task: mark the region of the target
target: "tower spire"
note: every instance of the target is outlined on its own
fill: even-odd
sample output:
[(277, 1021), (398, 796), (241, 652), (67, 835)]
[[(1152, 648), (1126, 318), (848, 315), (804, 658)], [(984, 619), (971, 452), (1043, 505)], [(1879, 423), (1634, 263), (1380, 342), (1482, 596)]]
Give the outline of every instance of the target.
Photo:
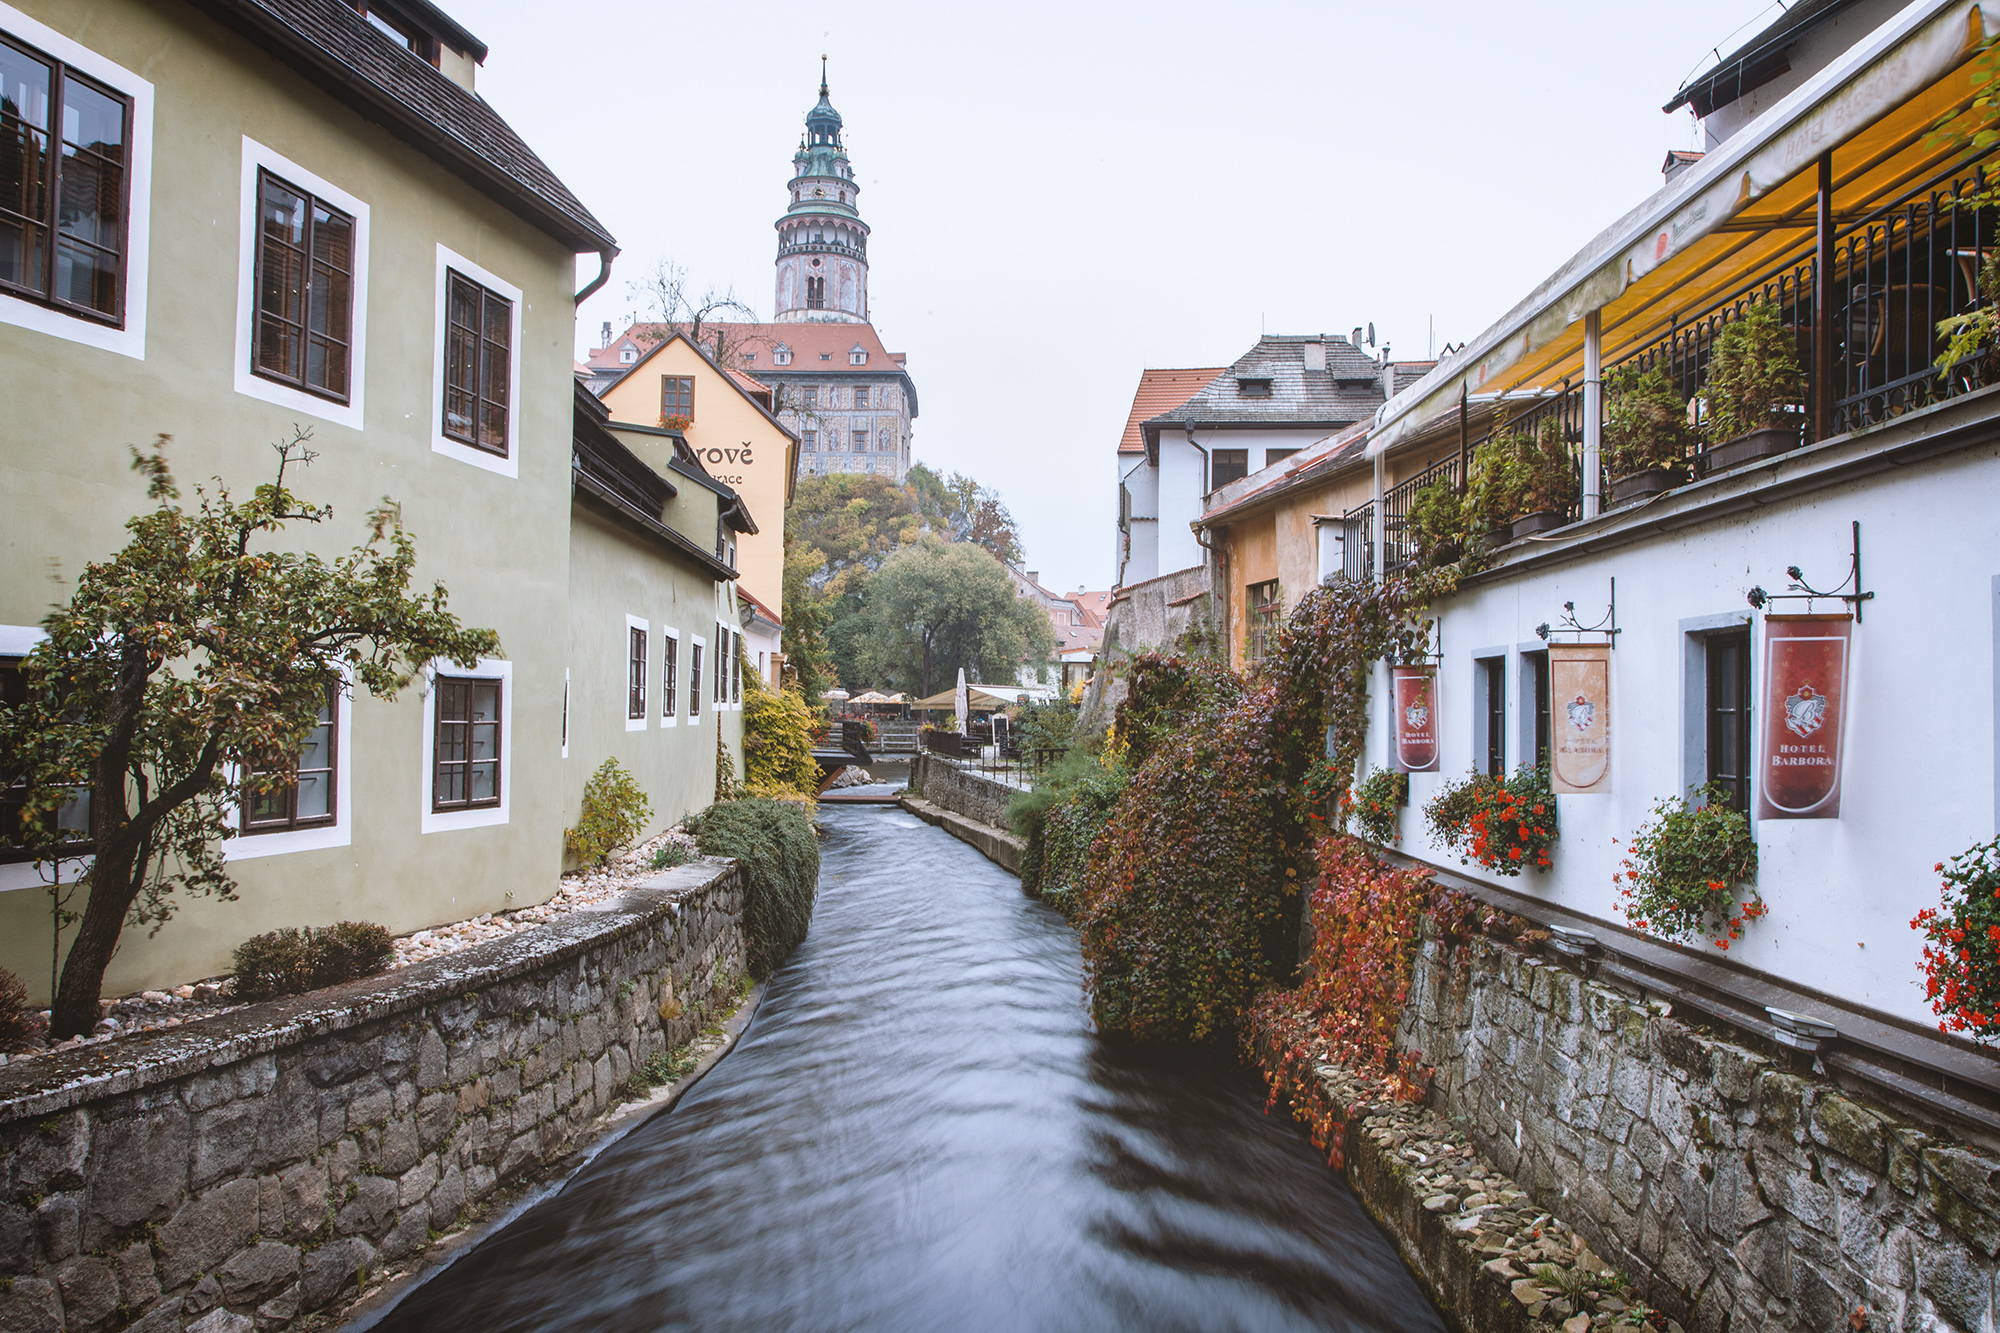
[(827, 73), (827, 55), (822, 53), (822, 78), (819, 91), (822, 98), (829, 97), (829, 91)]
[(868, 227), (857, 210), (859, 187), (842, 142), (842, 119), (830, 102), (827, 55), (823, 53), (818, 103), (805, 115), (807, 134), (794, 155), (789, 206), (776, 225), (779, 236), (774, 317), (777, 322), (867, 322)]

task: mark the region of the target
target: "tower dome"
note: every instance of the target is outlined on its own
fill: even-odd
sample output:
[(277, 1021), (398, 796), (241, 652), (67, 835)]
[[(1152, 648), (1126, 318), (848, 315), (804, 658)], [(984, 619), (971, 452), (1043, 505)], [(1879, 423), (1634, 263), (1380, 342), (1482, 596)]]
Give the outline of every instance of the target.
[(824, 65), (818, 103), (806, 115), (806, 133), (794, 155), (789, 206), (774, 225), (778, 233), (774, 311), (775, 322), (867, 322), (867, 225), (860, 219), (857, 204), (859, 188), (841, 140), (842, 119), (831, 103)]

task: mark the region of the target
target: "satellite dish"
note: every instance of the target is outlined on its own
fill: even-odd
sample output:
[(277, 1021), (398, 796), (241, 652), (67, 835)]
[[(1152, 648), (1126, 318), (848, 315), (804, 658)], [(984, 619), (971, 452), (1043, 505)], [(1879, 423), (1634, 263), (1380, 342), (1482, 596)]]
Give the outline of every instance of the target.
[(1375, 327), (1371, 321), (1367, 327), (1367, 339), (1368, 345), (1372, 347), (1376, 345), (1376, 338)]

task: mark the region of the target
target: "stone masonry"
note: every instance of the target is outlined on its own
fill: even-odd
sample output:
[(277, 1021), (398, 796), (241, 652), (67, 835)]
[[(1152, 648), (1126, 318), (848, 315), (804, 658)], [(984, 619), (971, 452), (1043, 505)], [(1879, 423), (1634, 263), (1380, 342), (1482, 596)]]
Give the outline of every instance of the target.
[(1008, 827), (1005, 815), (1006, 806), (1019, 792), (1019, 788), (956, 765), (943, 756), (923, 752), (912, 760), (908, 791), (935, 806), (962, 815), (975, 822), (1003, 829)]
[(1432, 1103), (1469, 1126), (1474, 1144), (1547, 1210), (1566, 1221), (1634, 1281), (1644, 1298), (1697, 1333), (1947, 1330), (1980, 1333), (1996, 1327), (1994, 1255), (2000, 1247), (2000, 1156), (1876, 1107), (1821, 1077), (1793, 1072), (1767, 1056), (1701, 1031), (1616, 989), (1489, 939), (1474, 940), (1459, 957), (1428, 936), (1419, 950), (1399, 1041), (1436, 1070)]
[(380, 977), (242, 1009), (196, 1024), (0, 1067), (0, 1330), (278, 1330), (354, 1286), (371, 1266), (409, 1254), (502, 1183), (560, 1159), (584, 1128), (618, 1099), (637, 1066), (693, 1037), (744, 970), (740, 882), (734, 862), (706, 859), (667, 873), (605, 907)]

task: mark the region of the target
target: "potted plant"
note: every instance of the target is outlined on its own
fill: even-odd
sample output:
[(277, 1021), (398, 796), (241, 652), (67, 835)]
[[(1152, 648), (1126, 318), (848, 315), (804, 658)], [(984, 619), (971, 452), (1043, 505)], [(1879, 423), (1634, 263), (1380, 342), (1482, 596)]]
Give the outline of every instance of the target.
[(1711, 443), (1705, 453), (1705, 467), (1712, 473), (1798, 448), (1804, 419), (1800, 406), (1803, 390), (1794, 334), (1782, 324), (1775, 303), (1759, 299), (1723, 327), (1709, 363), (1705, 391), (1710, 410), (1707, 428)]
[(1468, 470), (1467, 490), (1463, 502), (1463, 527), (1468, 534), (1481, 534), (1490, 546), (1497, 547), (1510, 539), (1510, 522), (1520, 511), (1519, 474), (1514, 462), (1518, 447), (1518, 433), (1499, 428), (1473, 453)]
[(1520, 515), (1510, 524), (1510, 538), (1517, 539), (1564, 525), (1578, 499), (1580, 489), (1576, 466), (1570, 451), (1567, 426), (1558, 416), (1552, 414), (1541, 422), (1531, 440), (1517, 435), (1510, 462)]
[(1435, 568), (1456, 561), (1463, 554), (1464, 528), (1461, 498), (1450, 478), (1441, 477), (1418, 490), (1412, 500), (1405, 521), (1405, 532), (1413, 562), (1424, 568)]
[(1614, 505), (1662, 493), (1685, 479), (1685, 458), (1694, 434), (1687, 423), (1686, 404), (1663, 369), (1657, 368), (1642, 372), (1629, 364), (1613, 376), (1609, 384), (1611, 398), (1602, 433), (1605, 463), (1611, 477), (1611, 500)]
[(1385, 848), (1400, 841), (1399, 809), (1407, 805), (1409, 796), (1408, 776), (1402, 773), (1376, 768), (1351, 789), (1346, 812), (1351, 826), (1358, 828), (1363, 839), (1373, 846)]
[(1650, 818), (1634, 835), (1615, 878), (1622, 901), (1622, 910), (1632, 927), (1667, 938), (1691, 941), (1704, 938), (1723, 951), (1741, 935), (1746, 923), (1767, 914), (1754, 886), (1758, 849), (1747, 818), (1724, 803), (1724, 794), (1713, 786), (1700, 793), (1697, 800), (1669, 798), (1655, 804)]

